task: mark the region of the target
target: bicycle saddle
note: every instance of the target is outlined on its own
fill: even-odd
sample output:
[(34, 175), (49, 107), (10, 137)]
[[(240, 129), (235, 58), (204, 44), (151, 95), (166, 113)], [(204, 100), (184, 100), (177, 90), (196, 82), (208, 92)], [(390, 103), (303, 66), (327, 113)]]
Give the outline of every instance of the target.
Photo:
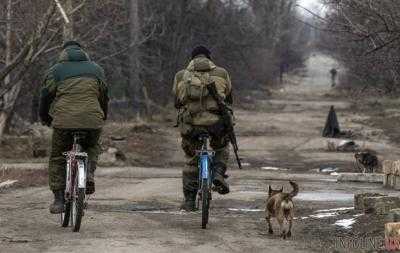
[(86, 137), (87, 133), (88, 135), (87, 131), (79, 130), (75, 131), (73, 131), (73, 136), (75, 136), (79, 138), (83, 138)]
[(208, 139), (210, 136), (208, 132), (201, 132), (197, 134), (197, 138), (200, 140)]

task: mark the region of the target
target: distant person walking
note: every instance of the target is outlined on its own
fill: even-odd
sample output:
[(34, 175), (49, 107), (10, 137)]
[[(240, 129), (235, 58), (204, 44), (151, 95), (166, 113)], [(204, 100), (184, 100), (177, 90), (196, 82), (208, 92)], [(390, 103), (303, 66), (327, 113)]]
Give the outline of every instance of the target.
[(331, 86), (334, 87), (336, 86), (336, 83), (338, 71), (334, 68), (333, 67), (330, 71), (331, 79)]

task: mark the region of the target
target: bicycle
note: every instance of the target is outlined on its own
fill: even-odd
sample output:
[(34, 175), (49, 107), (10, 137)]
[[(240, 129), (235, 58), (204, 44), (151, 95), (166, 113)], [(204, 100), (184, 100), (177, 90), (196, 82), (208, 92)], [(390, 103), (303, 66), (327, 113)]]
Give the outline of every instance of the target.
[(208, 150), (209, 134), (205, 133), (199, 136), (200, 141), (202, 142), (202, 146), (201, 150), (197, 151), (199, 159), (198, 165), (199, 171), (199, 180), (198, 201), (198, 209), (201, 201), (202, 222), (202, 229), (206, 229), (209, 220), (209, 216), (210, 202), (212, 199), (212, 191), (213, 173), (214, 175), (212, 164), (215, 153), (214, 151)]
[(71, 225), (73, 232), (79, 232), (81, 226), (82, 218), (84, 214), (84, 210), (86, 205), (85, 198), (86, 185), (88, 161), (88, 157), (87, 153), (83, 152), (79, 141), (85, 138), (86, 134), (87, 133), (78, 131), (73, 133), (73, 142), (72, 149), (69, 151), (62, 154), (66, 157), (66, 176), (65, 199), (65, 208), (63, 213), (61, 213), (61, 223), (62, 227), (67, 227)]

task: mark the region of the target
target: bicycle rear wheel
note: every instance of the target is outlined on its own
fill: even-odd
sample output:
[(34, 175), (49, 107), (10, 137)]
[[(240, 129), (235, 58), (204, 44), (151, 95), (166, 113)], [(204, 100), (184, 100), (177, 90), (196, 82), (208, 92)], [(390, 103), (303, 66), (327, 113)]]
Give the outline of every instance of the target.
[(79, 232), (81, 225), (82, 217), (84, 213), (85, 190), (86, 189), (80, 188), (78, 186), (78, 172), (74, 183), (74, 195), (72, 199), (71, 206), (71, 218), (72, 228), (73, 232)]
[(202, 229), (206, 229), (208, 223), (209, 217), (209, 211), (210, 197), (210, 193), (209, 189), (208, 180), (207, 179), (203, 179), (202, 182)]

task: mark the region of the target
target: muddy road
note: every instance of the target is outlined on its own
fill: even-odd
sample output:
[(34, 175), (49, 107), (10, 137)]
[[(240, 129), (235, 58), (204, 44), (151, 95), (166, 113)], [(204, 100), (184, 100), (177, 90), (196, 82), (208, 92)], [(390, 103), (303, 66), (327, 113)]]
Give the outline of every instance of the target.
[[(260, 99), (250, 108), (237, 111), (238, 136), (245, 169), (241, 171), (237, 170), (233, 162), (230, 174), (231, 193), (226, 196), (214, 195), (209, 228), (205, 230), (200, 229), (200, 213), (186, 213), (178, 210), (182, 198), (181, 187), (181, 170), (178, 166), (166, 168), (130, 167), (100, 168), (97, 173), (97, 193), (90, 198), (80, 233), (74, 233), (59, 226), (59, 217), (47, 213), (51, 197), (48, 187), (36, 187), (10, 190), (0, 194), (0, 252), (160, 252), (322, 252), (373, 252), (379, 250), (383, 242), (383, 218), (359, 214), (353, 208), (353, 194), (359, 192), (385, 192), (395, 195), (399, 193), (386, 191), (379, 184), (337, 183), (334, 175), (319, 173), (319, 168), (328, 166), (351, 172), (353, 168), (353, 153), (333, 153), (326, 150), (327, 140), (320, 136), (329, 107), (333, 105), (337, 108), (342, 127), (359, 133), (357, 140), (365, 147), (375, 149), (385, 158), (399, 156), (400, 150), (385, 135), (382, 129), (367, 126), (361, 121), (369, 116), (355, 113), (348, 101), (325, 95), (330, 92), (328, 70), (337, 63), (321, 55), (315, 55), (308, 60), (307, 69), (300, 75), (286, 77), (288, 85), (273, 92), (272, 99)], [(264, 211), (268, 185), (275, 187), (284, 186), (289, 191), (288, 179), (294, 180), (300, 184), (300, 193), (295, 199), (295, 219), (292, 238), (287, 240), (267, 233)], [(182, 159), (175, 129), (165, 129), (165, 134), (176, 146), (171, 148), (170, 159)], [(278, 225), (274, 222), (274, 228), (278, 233)]]

